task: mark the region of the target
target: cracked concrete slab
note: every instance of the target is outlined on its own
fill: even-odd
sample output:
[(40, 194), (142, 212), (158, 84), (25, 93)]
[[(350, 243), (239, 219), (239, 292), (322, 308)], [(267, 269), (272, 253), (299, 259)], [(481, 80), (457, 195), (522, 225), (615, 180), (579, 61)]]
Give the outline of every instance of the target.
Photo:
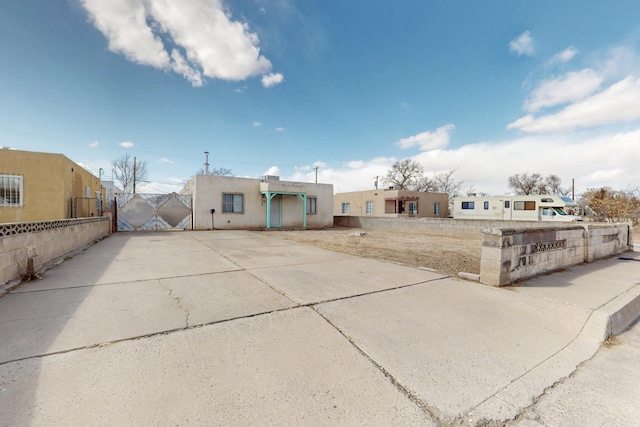
[(445, 425), (497, 423), (514, 417), (551, 386), (570, 374), (580, 362), (591, 357), (614, 323), (633, 320), (640, 311), (639, 272), (635, 261), (606, 260), (600, 277), (587, 265), (536, 279), (533, 285), (505, 288), (493, 288), (402, 265), (350, 256), (269, 237), (267, 233), (242, 231), (135, 233), (114, 235), (47, 272), (43, 280), (28, 283), (0, 299), (0, 413), (5, 419), (31, 425), (86, 424), (90, 416), (93, 424), (208, 424), (215, 420), (227, 425), (266, 424), (313, 424)]
[(254, 425), (347, 425), (436, 426), (435, 422), (399, 390), (332, 327), (309, 307), (291, 310), (153, 337), (140, 341), (127, 341), (106, 346), (50, 356), (42, 360), (29, 360), (0, 365), (0, 378), (12, 378), (3, 382), (0, 397), (0, 412), (8, 425), (96, 425), (189, 425), (210, 424), (235, 426)]
[[(3, 344), (0, 348), (0, 363), (7, 361), (158, 333), (167, 331), (287, 308), (297, 305), (244, 271), (233, 272), (187, 277), (41, 291), (22, 292), (8, 295), (0, 300), (0, 340)], [(31, 307), (39, 307), (35, 314)]]
[(291, 266), (326, 261), (338, 261), (347, 258), (358, 259), (351, 256), (293, 242), (285, 242), (284, 240), (274, 239), (288, 244), (275, 246), (268, 245), (260, 246), (258, 241), (255, 247), (236, 249), (216, 249), (220, 254), (230, 259), (239, 266), (245, 269), (253, 269), (278, 266)]
[(451, 422), (462, 417), (505, 387), (560, 351), (577, 337), (591, 314), (589, 310), (548, 300), (544, 300), (454, 279), (444, 279), (405, 288), (317, 305), (316, 310), (328, 319), (373, 360), (382, 366), (402, 385), (413, 392), (421, 402), (438, 409), (441, 422)]
[(189, 326), (216, 322), (289, 308), (297, 306), (295, 302), (272, 289), (250, 274), (244, 271), (166, 279), (160, 280), (160, 286), (172, 290), (172, 297), (180, 299), (180, 307), (189, 314)]
[(249, 270), (252, 274), (281, 291), (295, 301), (301, 304), (314, 303), (365, 294), (444, 278), (442, 274), (388, 262), (354, 257), (348, 257), (337, 260), (325, 260), (308, 263), (277, 267), (261, 268), (253, 268)]

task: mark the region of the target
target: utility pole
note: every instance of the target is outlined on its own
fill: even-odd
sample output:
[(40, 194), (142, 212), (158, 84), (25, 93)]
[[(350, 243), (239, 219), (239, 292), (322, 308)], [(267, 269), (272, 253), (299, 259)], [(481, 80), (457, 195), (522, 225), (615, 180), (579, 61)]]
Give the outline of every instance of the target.
[(315, 183), (319, 182), (318, 181), (318, 171), (319, 167), (317, 165), (315, 168)]
[(572, 178), (572, 200), (576, 201), (575, 200), (575, 180), (576, 179)]
[(209, 174), (209, 167), (208, 158), (209, 152), (204, 152), (205, 156), (204, 170), (204, 174), (207, 175)]
[(137, 157), (134, 157), (133, 172), (133, 194), (137, 193), (136, 192), (136, 179), (137, 161)]

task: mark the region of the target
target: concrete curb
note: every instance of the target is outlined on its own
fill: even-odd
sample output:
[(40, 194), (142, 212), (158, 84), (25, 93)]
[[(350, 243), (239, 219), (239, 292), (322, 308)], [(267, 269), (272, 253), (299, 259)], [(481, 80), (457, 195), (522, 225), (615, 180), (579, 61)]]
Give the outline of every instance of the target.
[(623, 332), (637, 320), (640, 318), (640, 284), (638, 284), (628, 290), (611, 301), (599, 308), (597, 311), (602, 313), (609, 318), (609, 322), (608, 329), (609, 335), (618, 335)]
[(553, 355), (499, 391), (484, 402), (469, 412), (466, 420), (471, 426), (483, 425), (487, 420), (504, 422), (515, 418), (548, 390), (571, 375), (580, 364), (592, 358), (597, 352), (603, 343), (611, 336), (619, 335), (640, 318), (640, 283), (601, 307), (593, 311), (585, 323), (583, 328), (573, 341), (557, 353)]

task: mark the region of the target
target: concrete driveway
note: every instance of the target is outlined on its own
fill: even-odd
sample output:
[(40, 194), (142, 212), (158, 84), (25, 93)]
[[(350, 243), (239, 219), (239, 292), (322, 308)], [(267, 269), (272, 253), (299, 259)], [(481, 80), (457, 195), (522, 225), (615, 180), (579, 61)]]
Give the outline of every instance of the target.
[[(431, 271), (337, 253), (271, 237), (268, 232), (214, 231), (115, 234), (45, 273), (43, 280), (27, 283), (0, 300), (0, 425), (426, 425), (477, 424), (486, 420), (504, 421), (515, 417), (546, 389), (596, 352), (620, 310), (637, 311), (640, 306), (640, 269), (637, 262), (615, 258), (577, 267), (563, 274), (546, 276), (513, 288), (499, 289), (452, 278)], [(604, 269), (608, 282), (598, 287), (599, 277)]]

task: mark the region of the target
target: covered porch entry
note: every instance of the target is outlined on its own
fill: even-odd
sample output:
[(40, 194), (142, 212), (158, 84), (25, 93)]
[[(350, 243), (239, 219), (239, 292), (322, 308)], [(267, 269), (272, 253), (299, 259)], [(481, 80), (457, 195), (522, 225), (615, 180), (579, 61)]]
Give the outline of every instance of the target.
[(418, 213), (418, 204), (419, 198), (412, 196), (398, 196), (396, 197), (385, 198), (385, 214), (405, 214), (414, 215)]
[(266, 198), (266, 229), (283, 227), (283, 215), (288, 211), (285, 211), (287, 198), (295, 197), (299, 198), (302, 202), (301, 212), (302, 216), (302, 227), (307, 228), (307, 196), (305, 192), (281, 191), (267, 191), (269, 190), (259, 192)]

